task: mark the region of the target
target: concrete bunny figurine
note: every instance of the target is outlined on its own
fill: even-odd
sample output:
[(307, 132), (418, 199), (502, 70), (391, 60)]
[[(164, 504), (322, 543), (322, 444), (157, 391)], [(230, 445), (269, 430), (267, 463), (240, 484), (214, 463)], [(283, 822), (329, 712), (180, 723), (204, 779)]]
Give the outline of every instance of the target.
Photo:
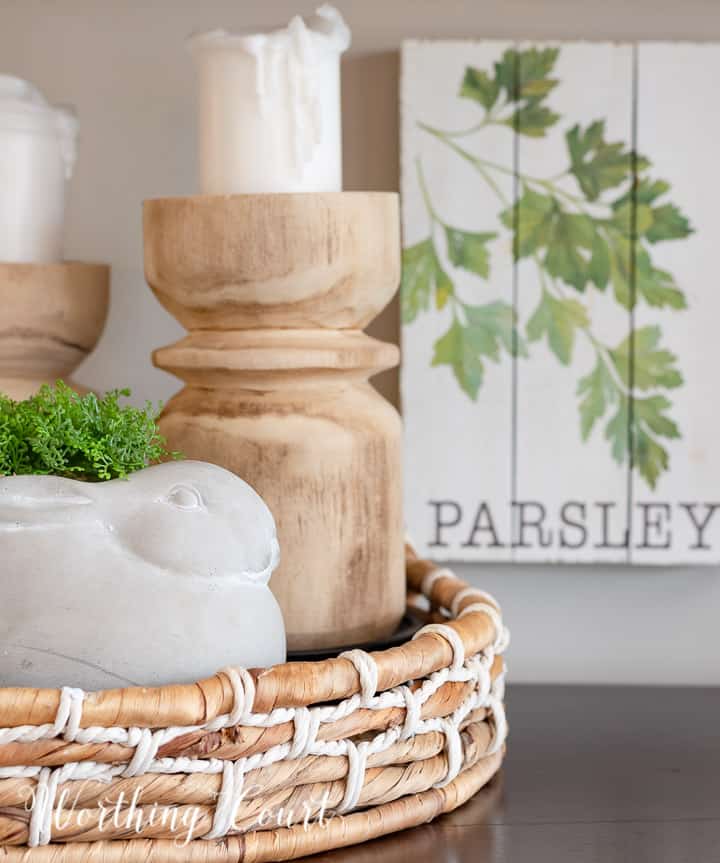
[(73, 685), (88, 689), (196, 681), (228, 665), (265, 666), (285, 661), (285, 633), (280, 609), (267, 584), (280, 556), (274, 520), (267, 506), (248, 484), (222, 468), (202, 462), (184, 461), (159, 464), (139, 471), (126, 480), (89, 483), (49, 476), (0, 476), (0, 685), (50, 686)]

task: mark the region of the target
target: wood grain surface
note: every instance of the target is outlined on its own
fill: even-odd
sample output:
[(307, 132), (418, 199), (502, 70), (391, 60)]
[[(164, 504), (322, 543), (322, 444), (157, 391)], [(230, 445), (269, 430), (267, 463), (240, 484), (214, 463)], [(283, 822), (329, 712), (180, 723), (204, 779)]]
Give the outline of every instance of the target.
[(397, 196), (393, 193), (351, 192), (339, 193), (198, 196), (149, 200), (144, 203), (145, 275), (159, 301), (188, 329), (307, 328), (363, 328), (390, 302), (398, 287), (400, 276), (400, 232)]
[(95, 346), (103, 330), (109, 306), (109, 266), (76, 262), (45, 264), (0, 263), (0, 391), (16, 399), (23, 399), (37, 391), (43, 383), (53, 383), (60, 377), (80, 392), (87, 391), (67, 378)]
[(249, 482), (266, 501), (277, 521), (282, 560), (270, 584), (283, 610), (290, 651), (332, 648), (390, 637), (399, 623), (405, 608), (401, 459), (401, 425), (398, 412), (373, 389), (368, 378), (399, 363), (398, 348), (365, 335), (361, 329), (387, 305), (398, 286), (400, 274), (398, 196), (379, 193), (330, 194), (205, 196), (147, 201), (144, 211), (146, 277), (157, 297), (190, 332), (186, 339), (154, 352), (154, 363), (183, 379), (187, 386), (167, 404), (159, 424), (171, 447), (188, 457), (220, 464)]

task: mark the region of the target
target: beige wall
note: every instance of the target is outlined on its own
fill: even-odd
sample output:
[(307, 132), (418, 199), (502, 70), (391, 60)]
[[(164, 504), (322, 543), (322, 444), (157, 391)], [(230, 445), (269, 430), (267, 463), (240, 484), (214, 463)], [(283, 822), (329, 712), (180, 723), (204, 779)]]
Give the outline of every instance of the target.
[[(312, 5), (295, 0), (0, 0), (0, 70), (33, 80), (52, 100), (73, 102), (80, 113), (82, 138), (78, 172), (72, 186), (67, 233), (67, 256), (110, 262), (113, 268), (111, 317), (101, 344), (76, 377), (90, 386), (132, 385), (137, 399), (168, 399), (178, 382), (149, 365), (150, 350), (180, 337), (181, 329), (156, 303), (143, 281), (140, 201), (147, 197), (194, 192), (195, 162), (193, 72), (182, 42), (191, 31), (210, 27), (267, 28)], [(563, 567), (463, 567), (459, 571), (498, 595), (515, 634), (510, 659), (512, 680), (537, 681), (720, 683), (720, 579), (715, 571)], [(353, 48), (345, 63), (343, 78), (345, 179), (347, 189), (396, 189), (398, 184), (398, 46), (404, 37), (461, 37), (623, 39), (720, 39), (720, 3), (715, 0), (495, 0), (337, 0), (353, 30)], [(375, 336), (397, 339), (398, 315), (394, 305), (371, 328)], [(396, 400), (397, 376), (389, 373), (377, 380), (381, 391)]]

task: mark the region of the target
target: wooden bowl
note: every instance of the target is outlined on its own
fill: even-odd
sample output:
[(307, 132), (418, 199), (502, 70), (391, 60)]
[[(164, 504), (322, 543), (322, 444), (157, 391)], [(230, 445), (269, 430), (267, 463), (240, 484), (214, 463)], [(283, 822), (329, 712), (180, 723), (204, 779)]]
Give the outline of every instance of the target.
[(109, 266), (78, 262), (64, 262), (55, 264), (0, 263), (0, 391), (17, 400), (26, 398), (36, 392), (43, 383), (53, 383), (61, 377), (80, 392), (86, 391), (67, 380), (69, 376), (94, 348), (103, 330), (109, 306)]

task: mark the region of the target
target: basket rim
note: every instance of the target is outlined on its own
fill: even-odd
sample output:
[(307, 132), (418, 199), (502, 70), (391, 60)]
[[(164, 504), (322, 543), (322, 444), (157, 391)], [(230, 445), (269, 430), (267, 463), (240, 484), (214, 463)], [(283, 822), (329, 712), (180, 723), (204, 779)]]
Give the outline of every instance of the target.
[[(79, 727), (117, 727), (157, 728), (165, 726), (204, 725), (234, 710), (235, 691), (227, 670), (221, 670), (209, 678), (190, 684), (170, 684), (157, 687), (126, 687), (85, 693)], [(409, 596), (424, 596), (433, 609), (444, 611), (446, 618), (444, 625), (454, 631), (468, 656), (481, 652), (504, 637), (497, 629), (501, 607), (485, 592), (470, 586), (451, 572), (419, 557), (410, 545), (406, 545), (406, 571)], [(288, 662), (265, 668), (248, 669), (255, 689), (251, 711), (266, 713), (278, 708), (297, 708), (347, 698), (362, 691), (361, 673), (349, 658), (338, 657), (316, 661)], [(416, 680), (451, 665), (455, 651), (447, 638), (438, 633), (421, 631), (414, 639), (401, 645), (369, 653), (377, 667), (377, 691), (385, 691), (410, 680)], [(55, 721), (63, 692), (60, 688), (0, 687), (0, 728), (13, 728), (49, 724)]]
[[(201, 829), (189, 845), (201, 854), (240, 842), (239, 860), (266, 861), (288, 859), (354, 843), (424, 821), (458, 806), (500, 769), (508, 728), (504, 705), (505, 666), (503, 654), (509, 640), (499, 606), (487, 593), (465, 584), (450, 571), (423, 560), (406, 547), (408, 604), (428, 622), (409, 641), (399, 646), (370, 653), (358, 647), (316, 662), (290, 662), (264, 669), (227, 668), (199, 683), (152, 688), (135, 687), (91, 693), (70, 686), (60, 689), (0, 688), (0, 783), (6, 806), (0, 808), (0, 857), (11, 847), (58, 850), (68, 862), (102, 855), (106, 844), (104, 802), (111, 788), (122, 797), (128, 790), (157, 796), (149, 811), (159, 805), (164, 817), (136, 825), (137, 839), (128, 841), (130, 826), (114, 825), (110, 851), (131, 854), (148, 847), (165, 859), (167, 837), (176, 834), (162, 819), (171, 812), (195, 809)], [(261, 813), (289, 801), (303, 801), (317, 818), (310, 825), (266, 828)], [(321, 827), (324, 807), (312, 798), (318, 788), (326, 795), (332, 812), (344, 819), (339, 834)], [(57, 824), (54, 820), (75, 788), (81, 788), (82, 805)], [(50, 721), (30, 725), (22, 708), (29, 697), (31, 709)], [(199, 694), (205, 699), (201, 722), (189, 723)], [(16, 804), (29, 792), (33, 803), (23, 816)], [(245, 805), (247, 782), (259, 783)], [(2, 726), (12, 711), (17, 724)], [(433, 810), (415, 821), (426, 805)], [(207, 693), (215, 695), (208, 708)]]
[(152, 858), (157, 863), (269, 863), (275, 861), (295, 859), (361, 843), (428, 822), (461, 806), (495, 777), (501, 768), (505, 752), (501, 750), (479, 760), (456, 776), (454, 780), (443, 787), (433, 787), (423, 792), (403, 797), (359, 811), (337, 816), (324, 824), (312, 823), (308, 829), (300, 825), (226, 836), (222, 841), (194, 840), (184, 845), (173, 839), (117, 839), (88, 842), (68, 842), (46, 845), (29, 849), (25, 845), (0, 846), (0, 855), (5, 863), (27, 863), (29, 852), (37, 863), (134, 863)]

